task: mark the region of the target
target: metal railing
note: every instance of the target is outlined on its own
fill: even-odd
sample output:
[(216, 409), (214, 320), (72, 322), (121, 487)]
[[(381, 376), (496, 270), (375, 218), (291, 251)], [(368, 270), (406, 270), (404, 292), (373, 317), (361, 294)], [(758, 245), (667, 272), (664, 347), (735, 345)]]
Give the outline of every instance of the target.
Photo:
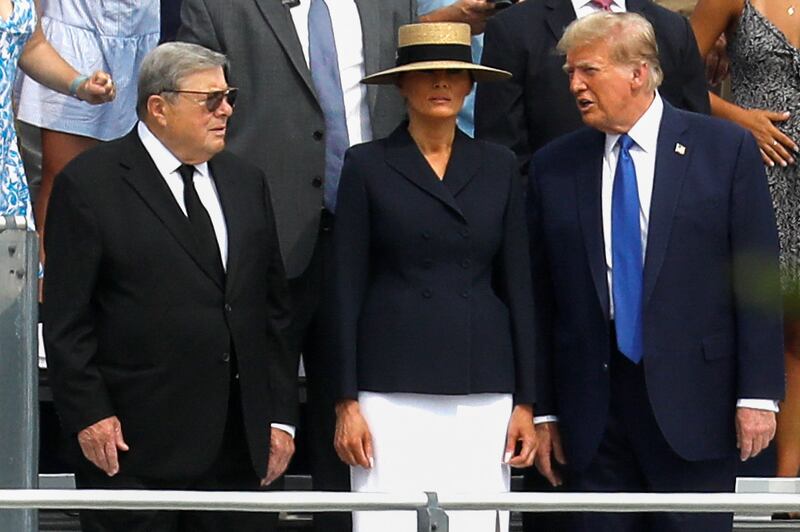
[(726, 512), (754, 514), (794, 511), (800, 509), (800, 494), (791, 493), (514, 493), (473, 495), (415, 492), (389, 494), (367, 493), (299, 492), (202, 492), (180, 491), (92, 490), (49, 490), (22, 489), (18, 490), (0, 490), (0, 509), (96, 509), (157, 510), (308, 512), (371, 511), (401, 510), (418, 512), (418, 532), (448, 532), (446, 512), (461, 510), (489, 510), (539, 512), (561, 511), (578, 512)]
[[(33, 488), (37, 486), (38, 432), (37, 354), (37, 292), (38, 246), (36, 233), (27, 230), (25, 217), (0, 217), (0, 406), (0, 488)], [(22, 531), (37, 530), (36, 512), (29, 509), (12, 511), (0, 511), (0, 531)]]

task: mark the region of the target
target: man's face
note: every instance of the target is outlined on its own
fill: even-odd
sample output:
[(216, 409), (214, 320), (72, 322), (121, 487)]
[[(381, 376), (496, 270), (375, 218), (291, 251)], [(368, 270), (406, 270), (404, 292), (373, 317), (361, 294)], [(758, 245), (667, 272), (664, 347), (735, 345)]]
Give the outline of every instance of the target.
[(163, 109), (164, 128), (162, 142), (183, 162), (189, 164), (197, 164), (207, 161), (224, 149), (227, 122), (233, 112), (233, 108), (224, 97), (215, 110), (209, 110), (207, 93), (227, 90), (228, 86), (222, 68), (217, 67), (197, 71), (185, 77), (181, 82), (177, 90), (198, 92), (180, 92), (166, 93), (165, 103)]
[(631, 112), (636, 106), (632, 105), (636, 99), (635, 87), (638, 85), (634, 68), (613, 63), (609, 55), (609, 45), (604, 41), (600, 41), (574, 48), (567, 53), (564, 69), (568, 74), (570, 82), (570, 90), (575, 98), (584, 123), (589, 126), (607, 133), (623, 133), (628, 131), (638, 117), (631, 117)]

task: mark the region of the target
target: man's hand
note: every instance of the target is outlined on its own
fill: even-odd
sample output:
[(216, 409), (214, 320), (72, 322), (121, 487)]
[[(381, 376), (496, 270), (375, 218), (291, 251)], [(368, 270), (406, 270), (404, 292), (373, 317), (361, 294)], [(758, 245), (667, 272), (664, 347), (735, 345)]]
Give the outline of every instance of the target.
[[(533, 417), (534, 417), (532, 405), (528, 404), (520, 404), (515, 406), (510, 417), (507, 432), (507, 441), (503, 461), (513, 467), (522, 468), (532, 466), (537, 446), (536, 432), (533, 423)], [(517, 442), (521, 442), (520, 452), (515, 454)]]
[(740, 407), (736, 410), (736, 423), (737, 447), (740, 451), (740, 458), (743, 462), (750, 458), (757, 456), (760, 452), (768, 446), (775, 434), (776, 428), (776, 415), (772, 411)]
[(352, 399), (340, 401), (336, 406), (336, 427), (334, 439), (334, 445), (339, 458), (348, 465), (354, 466), (358, 465), (367, 469), (371, 468), (373, 464), (372, 438), (366, 421), (360, 411), (358, 402)]
[(483, 33), (487, 19), (495, 13), (495, 6), (491, 1), (485, 0), (456, 0), (454, 3), (419, 17), (420, 22), (457, 22), (470, 24), (471, 32), (474, 35)]
[(129, 447), (125, 442), (122, 434), (121, 423), (115, 415), (101, 420), (80, 431), (77, 436), (82, 452), (87, 459), (109, 476), (115, 476), (119, 471), (118, 451), (128, 451)]
[(553, 459), (561, 465), (565, 465), (566, 461), (561, 442), (559, 429), (556, 422), (541, 423), (536, 425), (536, 430), (538, 442), (538, 448), (535, 458), (535, 464), (538, 471), (555, 487), (560, 485), (564, 482), (557, 470), (553, 468)]
[(290, 434), (279, 428), (271, 427), (270, 442), (270, 449), (267, 472), (267, 476), (261, 480), (260, 485), (263, 487), (268, 486), (285, 472), (295, 451), (295, 447), (294, 440)]

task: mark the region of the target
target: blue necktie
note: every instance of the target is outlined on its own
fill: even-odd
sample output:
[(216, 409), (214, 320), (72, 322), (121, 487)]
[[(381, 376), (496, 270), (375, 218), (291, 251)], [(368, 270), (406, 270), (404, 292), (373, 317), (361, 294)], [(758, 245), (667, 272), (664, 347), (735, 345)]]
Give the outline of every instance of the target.
[(643, 357), (642, 334), (642, 305), (643, 261), (640, 222), (640, 206), (635, 167), (629, 151), (635, 142), (625, 133), (618, 140), (619, 152), (612, 193), (612, 221), (613, 291), (617, 342), (620, 352), (637, 365)]
[(308, 18), (309, 40), (309, 57), (311, 74), (314, 87), (323, 112), (325, 124), (325, 160), (324, 205), (330, 212), (335, 212), (337, 191), (344, 154), (349, 144), (343, 93), (338, 63), (338, 58), (329, 10), (324, 0), (311, 0)]

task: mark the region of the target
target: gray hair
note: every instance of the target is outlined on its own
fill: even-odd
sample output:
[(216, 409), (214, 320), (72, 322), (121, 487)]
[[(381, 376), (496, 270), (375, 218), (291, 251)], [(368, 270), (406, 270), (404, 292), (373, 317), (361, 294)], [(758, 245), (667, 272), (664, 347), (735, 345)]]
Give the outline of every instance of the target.
[(663, 82), (663, 74), (658, 54), (658, 47), (653, 27), (645, 18), (638, 14), (628, 12), (622, 13), (598, 12), (572, 22), (567, 28), (557, 46), (558, 52), (565, 54), (575, 48), (603, 41), (610, 46), (610, 58), (615, 64), (634, 66), (644, 63), (648, 65), (650, 74), (646, 88), (652, 92)]
[(158, 46), (146, 55), (141, 65), (138, 80), (137, 113), (140, 119), (144, 119), (147, 114), (147, 102), (150, 96), (159, 94), (165, 91), (179, 89), (181, 81), (186, 77), (197, 71), (220, 67), (225, 68), (228, 64), (226, 56), (199, 45), (181, 42), (170, 42)]

